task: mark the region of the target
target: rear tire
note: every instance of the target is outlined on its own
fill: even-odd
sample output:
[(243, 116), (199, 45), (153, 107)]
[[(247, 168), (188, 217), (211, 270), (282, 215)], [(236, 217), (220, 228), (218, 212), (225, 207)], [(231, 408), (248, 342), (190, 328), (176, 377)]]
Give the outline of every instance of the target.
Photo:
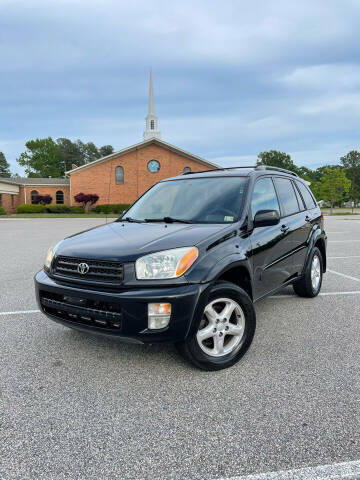
[(195, 319), (196, 327), (183, 342), (176, 344), (180, 354), (198, 368), (209, 371), (219, 370), (230, 367), (239, 361), (251, 345), (256, 327), (256, 316), (252, 301), (247, 293), (239, 287), (229, 282), (219, 281), (212, 286), (206, 306), (200, 313), (199, 318)]
[(304, 274), (300, 280), (293, 284), (293, 288), (296, 294), (302, 297), (312, 298), (317, 296), (321, 290), (323, 275), (323, 261), (322, 256), (320, 250), (316, 247), (314, 247), (309, 257), (306, 268)]

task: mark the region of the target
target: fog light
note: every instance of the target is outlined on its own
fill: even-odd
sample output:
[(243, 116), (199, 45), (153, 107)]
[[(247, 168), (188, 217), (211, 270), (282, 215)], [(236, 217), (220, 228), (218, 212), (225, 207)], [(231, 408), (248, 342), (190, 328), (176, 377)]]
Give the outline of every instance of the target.
[(171, 313), (171, 303), (149, 303), (148, 306), (148, 329), (160, 329), (165, 328), (169, 324)]

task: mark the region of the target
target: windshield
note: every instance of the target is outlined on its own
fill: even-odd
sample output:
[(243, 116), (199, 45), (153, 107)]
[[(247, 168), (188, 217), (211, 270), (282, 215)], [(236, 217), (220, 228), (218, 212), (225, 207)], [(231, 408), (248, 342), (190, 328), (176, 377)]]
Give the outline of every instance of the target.
[(209, 178), (187, 179), (162, 182), (155, 185), (138, 200), (125, 214), (123, 218), (129, 218), (136, 221), (187, 221), (191, 223), (231, 223), (238, 220), (247, 181), (247, 177), (213, 177)]

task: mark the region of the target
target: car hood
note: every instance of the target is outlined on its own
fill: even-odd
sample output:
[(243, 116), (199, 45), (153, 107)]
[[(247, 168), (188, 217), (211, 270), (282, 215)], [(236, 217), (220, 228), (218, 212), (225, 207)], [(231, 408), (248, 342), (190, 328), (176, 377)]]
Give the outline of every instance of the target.
[(82, 232), (67, 238), (56, 247), (56, 255), (61, 255), (92, 259), (132, 261), (143, 255), (156, 251), (197, 245), (206, 239), (210, 239), (229, 227), (229, 225), (217, 224), (187, 224), (141, 223), (115, 222)]

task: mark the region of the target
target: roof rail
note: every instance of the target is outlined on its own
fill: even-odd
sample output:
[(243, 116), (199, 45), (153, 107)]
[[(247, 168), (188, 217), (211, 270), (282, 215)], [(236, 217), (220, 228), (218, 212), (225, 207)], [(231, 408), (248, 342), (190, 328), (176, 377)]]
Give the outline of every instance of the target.
[(270, 166), (264, 165), (259, 165), (254, 168), (257, 170), (273, 170), (283, 172), (298, 177), (298, 174), (292, 171), (285, 169), (277, 167)]
[(212, 171), (224, 171), (236, 169), (248, 169), (252, 168), (254, 169), (257, 167), (253, 165), (251, 166), (243, 166), (229, 167), (219, 168), (207, 170), (198, 171), (194, 172), (193, 171), (185, 172), (181, 175), (187, 175), (191, 174), (204, 173)]

